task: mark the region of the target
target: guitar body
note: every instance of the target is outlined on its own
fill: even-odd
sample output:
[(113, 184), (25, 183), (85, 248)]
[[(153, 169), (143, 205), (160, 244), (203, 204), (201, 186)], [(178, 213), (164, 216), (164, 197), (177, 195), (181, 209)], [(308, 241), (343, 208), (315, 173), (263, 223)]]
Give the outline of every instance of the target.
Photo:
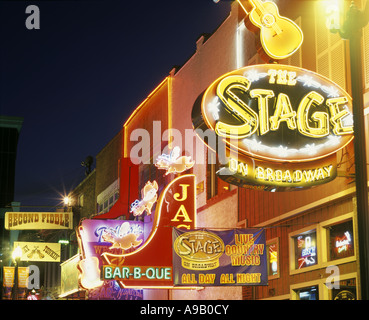
[(280, 16), (278, 11), (278, 7), (272, 2), (265, 2), (257, 6), (255, 6), (249, 14), (245, 22), (247, 28), (255, 33), (260, 33), (260, 43), (261, 47), (259, 51), (264, 50), (264, 55), (262, 54), (263, 59), (268, 62), (271, 60), (281, 60), (289, 57), (299, 49), (303, 41), (303, 34), (300, 28), (291, 20)]
[(79, 279), (81, 287), (88, 290), (97, 287), (102, 286), (103, 282), (100, 278), (100, 276), (99, 261), (97, 257), (89, 257), (87, 258), (82, 260), (78, 263), (78, 267), (81, 272), (80, 279)]

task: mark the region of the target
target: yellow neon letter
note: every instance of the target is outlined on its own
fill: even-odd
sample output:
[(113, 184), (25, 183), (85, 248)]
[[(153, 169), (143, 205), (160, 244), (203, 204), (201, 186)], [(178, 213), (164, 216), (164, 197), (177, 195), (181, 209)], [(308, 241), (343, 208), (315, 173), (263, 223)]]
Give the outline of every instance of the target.
[(242, 76), (235, 75), (227, 77), (220, 81), (217, 87), (217, 94), (218, 96), (233, 115), (236, 118), (244, 124), (238, 125), (231, 125), (220, 121), (216, 124), (215, 131), (219, 136), (231, 138), (242, 139), (251, 135), (257, 130), (258, 124), (258, 116), (245, 102), (241, 100), (237, 94), (237, 91), (241, 91), (242, 93), (246, 93), (250, 87), (250, 83), (248, 79)]
[[(192, 221), (189, 216), (186, 210), (186, 209), (183, 204), (182, 204), (178, 210), (174, 218), (170, 220), (173, 221), (177, 222), (179, 221), (178, 217), (182, 217), (183, 218), (183, 222), (192, 222)], [(179, 213), (182, 212), (182, 214)]]
[(270, 131), (269, 130), (269, 120), (268, 103), (268, 99), (274, 97), (274, 93), (272, 90), (260, 89), (255, 89), (250, 91), (250, 97), (253, 98), (257, 98), (258, 100), (259, 116), (259, 135), (263, 135)]
[(314, 91), (309, 93), (302, 99), (298, 108), (298, 112), (297, 116), (298, 122), (298, 130), (304, 135), (315, 138), (318, 138), (326, 136), (329, 134), (329, 115), (325, 112), (314, 112), (311, 117), (317, 125), (316, 127), (312, 127), (309, 123), (309, 113), (310, 107), (315, 106), (315, 104), (319, 105), (323, 103), (324, 97), (318, 93)]
[(182, 188), (182, 194), (183, 194), (182, 198), (180, 198), (180, 194), (179, 193), (175, 193), (174, 196), (173, 196), (176, 201), (185, 201), (187, 198), (187, 188), (190, 186), (187, 184), (180, 184), (180, 185)]
[(350, 111), (344, 110), (340, 110), (339, 105), (345, 104), (348, 101), (346, 97), (338, 97), (340, 98), (335, 98), (327, 99), (326, 104), (329, 106), (331, 114), (331, 120), (330, 120), (333, 125), (333, 130), (334, 134), (339, 135), (350, 134), (354, 132), (353, 126), (343, 126), (342, 123), (342, 119), (351, 113), (348, 112)]
[(276, 104), (276, 109), (274, 115), (270, 117), (271, 126), (271, 130), (275, 130), (274, 131), (278, 130), (281, 121), (286, 121), (287, 123), (288, 128), (292, 130), (296, 129), (296, 122), (295, 118), (296, 116), (296, 112), (292, 110), (291, 102), (290, 102), (289, 98), (286, 94), (282, 93), (281, 92), (278, 96)]
[(237, 172), (238, 168), (238, 164), (237, 160), (236, 160), (232, 158), (230, 158), (229, 165), (229, 167), (230, 171), (235, 172)]

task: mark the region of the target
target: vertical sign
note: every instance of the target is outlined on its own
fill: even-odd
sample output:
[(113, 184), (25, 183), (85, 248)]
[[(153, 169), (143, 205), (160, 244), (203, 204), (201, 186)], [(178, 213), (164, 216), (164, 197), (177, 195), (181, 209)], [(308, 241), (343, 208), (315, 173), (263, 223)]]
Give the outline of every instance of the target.
[(103, 253), (102, 256), (105, 262), (103, 268), (103, 280), (117, 280), (122, 287), (138, 287), (142, 288), (163, 287), (173, 287), (172, 244), (172, 227), (188, 230), (195, 228), (196, 196), (196, 180), (194, 174), (188, 174), (177, 177), (169, 183), (160, 195), (156, 206), (153, 221), (153, 225), (150, 233), (143, 244), (134, 251), (117, 255), (113, 255), (108, 252)]

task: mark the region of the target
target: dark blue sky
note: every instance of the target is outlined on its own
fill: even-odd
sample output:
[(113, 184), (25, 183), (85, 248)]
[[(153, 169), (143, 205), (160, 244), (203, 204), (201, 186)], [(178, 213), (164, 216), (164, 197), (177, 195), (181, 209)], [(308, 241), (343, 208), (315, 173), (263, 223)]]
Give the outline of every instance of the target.
[[(15, 201), (20, 201), (22, 205), (48, 206), (58, 204), (61, 194), (72, 190), (84, 177), (84, 169), (80, 163), (89, 155), (95, 156), (119, 131), (130, 114), (169, 73), (174, 65), (182, 65), (195, 51), (197, 38), (203, 33), (212, 33), (229, 14), (230, 1), (220, 1), (217, 5), (211, 0), (141, 0), (23, 1), (0, 1), (0, 115), (25, 117), (19, 140), (16, 173)], [(29, 15), (25, 13), (26, 6), (36, 4), (40, 11), (40, 30), (28, 30), (24, 24)], [(30, 211), (28, 207), (21, 211)]]

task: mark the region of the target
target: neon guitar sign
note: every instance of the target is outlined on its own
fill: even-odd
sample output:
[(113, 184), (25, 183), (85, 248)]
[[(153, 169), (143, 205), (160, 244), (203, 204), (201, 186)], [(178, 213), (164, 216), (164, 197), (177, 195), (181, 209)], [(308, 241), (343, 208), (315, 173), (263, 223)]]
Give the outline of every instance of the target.
[(272, 2), (263, 2), (260, 0), (249, 0), (245, 1), (237, 0), (240, 5), (247, 15), (245, 22), (245, 24), (248, 29), (256, 34), (260, 33), (260, 44), (261, 46), (258, 50), (260, 55), (266, 62), (270, 62), (272, 60), (280, 60), (288, 58), (292, 55), (301, 47), (303, 40), (303, 35), (302, 31), (296, 23), (285, 17), (280, 16), (278, 8), (276, 4)]

